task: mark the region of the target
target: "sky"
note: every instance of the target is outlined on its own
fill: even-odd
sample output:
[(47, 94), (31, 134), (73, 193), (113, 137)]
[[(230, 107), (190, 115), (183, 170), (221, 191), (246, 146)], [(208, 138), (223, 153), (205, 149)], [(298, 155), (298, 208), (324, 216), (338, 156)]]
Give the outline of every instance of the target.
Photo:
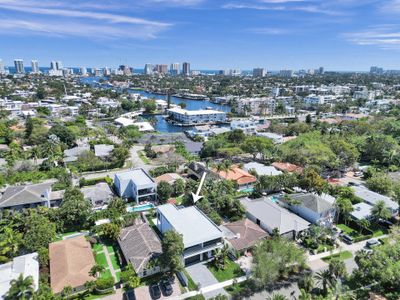
[(12, 65), (15, 58), (22, 58), (28, 66), (31, 59), (37, 59), (41, 66), (49, 66), (51, 60), (61, 60), (64, 66), (84, 67), (116, 67), (122, 63), (142, 69), (145, 63), (191, 62), (192, 69), (204, 70), (231, 69), (249, 70), (255, 67), (263, 67), (268, 70), (317, 68), (322, 65), (327, 70), (352, 71), (367, 71), (373, 64), (388, 69), (400, 69), (400, 0), (182, 0), (0, 0), (0, 58), (8, 65)]

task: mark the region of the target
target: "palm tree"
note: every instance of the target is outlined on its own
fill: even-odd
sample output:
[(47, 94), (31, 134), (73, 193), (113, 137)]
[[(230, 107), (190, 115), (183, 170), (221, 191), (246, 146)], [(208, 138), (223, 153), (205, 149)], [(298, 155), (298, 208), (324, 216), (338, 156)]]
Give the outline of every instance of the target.
[(308, 274), (300, 278), (299, 282), (298, 280), (298, 285), (299, 289), (303, 290), (307, 293), (309, 293), (313, 290), (314, 286), (314, 280), (311, 274)]
[(269, 300), (287, 300), (289, 299), (285, 296), (281, 294), (272, 294), (272, 295), (267, 297), (266, 299)]
[(363, 229), (367, 230), (370, 226), (370, 224), (369, 220), (368, 220), (364, 218), (362, 219), (357, 221), (357, 222), (361, 229), (361, 234), (363, 234)]
[(332, 273), (328, 270), (323, 270), (317, 273), (316, 272), (315, 278), (320, 286), (322, 286), (323, 294), (326, 295), (327, 295), (328, 289), (328, 287), (332, 287), (335, 283), (335, 278)]
[(17, 254), (22, 241), (22, 234), (14, 231), (12, 228), (7, 226), (3, 229), (3, 233), (0, 236), (0, 262), (5, 262), (9, 260), (9, 259)]
[(73, 292), (73, 288), (70, 286), (65, 286), (62, 291), (61, 294), (63, 298), (68, 299), (71, 295)]
[(348, 219), (348, 216), (353, 209), (352, 203), (351, 203), (350, 199), (338, 197), (335, 203), (335, 205), (337, 212), (337, 221), (335, 222), (338, 222), (340, 215), (343, 215), (345, 222), (345, 224)]
[(306, 290), (302, 289), (300, 290), (300, 294), (297, 299), (298, 300), (312, 300), (312, 297), (310, 293), (305, 291)]
[(223, 248), (221, 248), (217, 249), (214, 255), (214, 264), (217, 269), (225, 269), (226, 262), (229, 252), (229, 247), (226, 243)]
[(10, 288), (5, 297), (6, 300), (27, 300), (32, 299), (34, 292), (34, 287), (33, 278), (30, 276), (24, 278), (23, 274), (20, 274), (18, 278), (14, 279), (10, 282), (11, 284)]
[(371, 210), (371, 213), (374, 219), (377, 221), (380, 219), (386, 220), (390, 218), (391, 216), (391, 214), (389, 210), (386, 206), (385, 202), (382, 199), (375, 204)]
[(104, 267), (98, 264), (96, 264), (90, 269), (89, 274), (89, 275), (94, 277), (98, 277), (100, 273), (104, 271), (105, 269)]
[(337, 278), (341, 278), (345, 276), (347, 274), (346, 267), (345, 263), (342, 260), (338, 259), (332, 259), (329, 263), (329, 269), (330, 273), (334, 275)]

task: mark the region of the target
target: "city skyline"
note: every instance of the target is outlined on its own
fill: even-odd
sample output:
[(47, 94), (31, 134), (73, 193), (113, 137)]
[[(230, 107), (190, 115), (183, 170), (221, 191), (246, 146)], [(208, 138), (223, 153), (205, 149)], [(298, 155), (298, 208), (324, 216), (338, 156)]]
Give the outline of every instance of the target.
[(22, 58), (26, 63), (35, 58), (41, 66), (47, 66), (50, 60), (61, 60), (68, 66), (117, 66), (123, 64), (141, 68), (149, 61), (156, 63), (190, 62), (193, 69), (201, 70), (212, 69), (235, 69), (250, 70), (259, 66), (268, 70), (317, 68), (322, 65), (328, 70), (339, 71), (368, 71), (373, 64), (388, 69), (400, 69), (397, 58), (400, 48), (398, 17), (400, 13), (400, 0), (365, 0), (361, 1), (345, 0), (324, 1), (318, 0), (249, 0), (245, 1), (225, 0), (216, 2), (208, 0), (185, 0), (105, 1), (99, 4), (90, 0), (78, 1), (60, 1), (0, 0), (0, 36), (6, 46), (0, 52), (0, 57), (10, 66), (15, 58)]

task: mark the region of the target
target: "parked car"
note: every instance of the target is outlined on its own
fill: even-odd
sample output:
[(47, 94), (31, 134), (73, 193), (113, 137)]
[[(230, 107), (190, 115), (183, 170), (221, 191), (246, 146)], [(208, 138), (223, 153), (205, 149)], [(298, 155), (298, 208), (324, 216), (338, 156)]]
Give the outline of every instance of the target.
[(386, 220), (382, 219), (379, 219), (378, 223), (382, 226), (384, 226), (386, 228), (390, 229), (390, 227), (394, 225), (391, 221)]
[(161, 296), (161, 291), (159, 286), (156, 282), (156, 284), (152, 284), (150, 287), (150, 294), (153, 300), (154, 299), (159, 299)]
[(369, 248), (365, 247), (361, 250), (363, 251), (368, 254), (369, 254), (369, 255), (373, 253), (373, 250)]
[(123, 295), (123, 299), (126, 300), (136, 300), (136, 299), (135, 295), (134, 290), (130, 289), (131, 290), (127, 290)]
[(361, 171), (356, 171), (355, 173), (354, 171), (354, 176), (357, 177), (361, 177), (363, 174), (363, 172)]
[(168, 296), (172, 295), (173, 291), (173, 290), (172, 286), (168, 280), (163, 280), (160, 285), (161, 285), (161, 289), (164, 295), (164, 296)]
[(371, 249), (371, 248), (381, 245), (381, 241), (380, 243), (377, 239), (370, 239), (372, 240), (368, 240), (366, 243), (366, 247)]
[(353, 238), (346, 234), (342, 234), (341, 236), (341, 240), (342, 239), (344, 243), (348, 244), (352, 244), (353, 242)]

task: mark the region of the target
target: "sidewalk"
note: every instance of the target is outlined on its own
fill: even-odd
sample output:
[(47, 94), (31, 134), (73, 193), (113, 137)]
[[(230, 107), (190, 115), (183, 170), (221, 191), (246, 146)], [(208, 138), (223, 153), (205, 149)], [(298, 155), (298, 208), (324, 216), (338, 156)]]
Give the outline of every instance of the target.
[(202, 288), (198, 291), (192, 291), (184, 294), (176, 298), (171, 298), (174, 300), (185, 299), (201, 294), (209, 293), (216, 290), (229, 286), (233, 284), (235, 280), (239, 283), (244, 281), (248, 279), (248, 277), (246, 276), (242, 276), (240, 277), (215, 284), (205, 287)]
[(369, 239), (349, 245), (342, 242), (340, 242), (340, 246), (334, 250), (333, 251), (329, 251), (313, 255), (309, 255), (307, 260), (310, 262), (313, 261), (329, 256), (333, 254), (336, 254), (343, 251), (349, 251), (353, 253), (353, 254), (358, 251), (364, 248), (367, 241), (374, 239), (378, 239), (387, 237), (389, 235), (382, 235), (382, 236)]

